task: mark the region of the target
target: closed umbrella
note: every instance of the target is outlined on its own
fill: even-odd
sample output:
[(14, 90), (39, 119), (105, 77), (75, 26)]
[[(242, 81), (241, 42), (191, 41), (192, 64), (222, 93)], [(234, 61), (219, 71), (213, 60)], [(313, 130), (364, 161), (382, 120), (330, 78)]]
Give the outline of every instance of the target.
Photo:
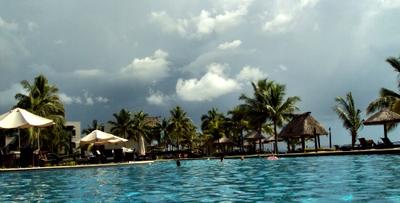
[[(17, 129), (35, 127), (47, 127), (55, 124), (52, 120), (36, 115), (26, 110), (20, 108), (16, 108), (8, 112), (1, 115), (0, 116), (0, 128), (9, 129)], [(38, 136), (38, 149), (40, 149), (39, 138)], [(20, 135), (18, 130), (18, 139), (20, 140)], [(19, 140), (19, 148), (20, 146), (20, 142)]]

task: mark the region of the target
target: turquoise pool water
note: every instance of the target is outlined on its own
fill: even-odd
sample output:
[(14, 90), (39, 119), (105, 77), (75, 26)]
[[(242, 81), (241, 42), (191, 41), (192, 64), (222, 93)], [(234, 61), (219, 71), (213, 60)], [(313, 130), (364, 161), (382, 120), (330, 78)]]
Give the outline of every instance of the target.
[(214, 201), (235, 202), (367, 202), (400, 202), (400, 155), (364, 155), (362, 156), (340, 156), (322, 157), (288, 158), (275, 161), (270, 161), (260, 158), (240, 160), (236, 159), (225, 159), (223, 163), (218, 160), (182, 161), (181, 167), (177, 167), (174, 161), (142, 165), (102, 168), (40, 171), (4, 173), (0, 173), (0, 202), (15, 201), (35, 201), (46, 202), (50, 201), (73, 202), (210, 202)]

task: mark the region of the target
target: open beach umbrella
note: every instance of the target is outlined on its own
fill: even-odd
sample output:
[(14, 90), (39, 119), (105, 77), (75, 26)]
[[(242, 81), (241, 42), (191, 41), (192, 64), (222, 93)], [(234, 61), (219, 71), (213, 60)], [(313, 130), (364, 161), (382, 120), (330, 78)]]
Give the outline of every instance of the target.
[(279, 137), (288, 139), (293, 138), (301, 138), (302, 142), (302, 149), (304, 152), (305, 148), (305, 138), (308, 137), (314, 137), (315, 145), (315, 151), (317, 151), (317, 136), (319, 139), (319, 135), (327, 135), (328, 133), (324, 127), (313, 117), (311, 116), (311, 112), (308, 112), (294, 116), (294, 118), (283, 128), (279, 134)]
[[(29, 111), (20, 108), (16, 108), (8, 112), (1, 115), (0, 116), (0, 128), (11, 129), (17, 129), (33, 127), (47, 127), (55, 124), (52, 120), (39, 116), (29, 112)], [(19, 147), (20, 149), (20, 145), (19, 132), (18, 130)], [(38, 140), (38, 147), (40, 150), (39, 141), (39, 137)]]
[(384, 127), (384, 137), (387, 138), (387, 124), (391, 123), (395, 123), (400, 122), (400, 115), (386, 108), (383, 109), (369, 117), (366, 121), (363, 122), (365, 126), (366, 125), (383, 125)]
[(126, 142), (128, 142), (128, 139), (123, 138), (113, 135), (115, 136), (111, 139), (104, 141), (95, 142), (94, 144), (98, 145), (107, 144), (116, 144)]
[(87, 144), (103, 142), (115, 139), (116, 136), (112, 134), (103, 132), (104, 131), (97, 130), (95, 130), (93, 131), (87, 135), (85, 137), (81, 138), (80, 143), (83, 144)]

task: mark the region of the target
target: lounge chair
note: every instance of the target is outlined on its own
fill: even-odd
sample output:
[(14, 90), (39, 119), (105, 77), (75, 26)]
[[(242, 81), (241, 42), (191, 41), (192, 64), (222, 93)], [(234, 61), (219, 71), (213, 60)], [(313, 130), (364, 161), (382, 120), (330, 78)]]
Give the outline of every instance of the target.
[(400, 143), (398, 142), (393, 142), (388, 138), (382, 137), (381, 139), (383, 142), (384, 147), (390, 148), (393, 147), (400, 147)]
[(104, 156), (104, 162), (113, 162), (114, 160), (114, 155), (113, 150), (103, 150), (101, 154)]
[(122, 162), (124, 159), (123, 150), (121, 149), (114, 149), (114, 161), (117, 162)]
[(367, 140), (364, 138), (359, 138), (360, 146), (361, 149), (370, 149), (376, 146), (375, 142), (371, 139)]

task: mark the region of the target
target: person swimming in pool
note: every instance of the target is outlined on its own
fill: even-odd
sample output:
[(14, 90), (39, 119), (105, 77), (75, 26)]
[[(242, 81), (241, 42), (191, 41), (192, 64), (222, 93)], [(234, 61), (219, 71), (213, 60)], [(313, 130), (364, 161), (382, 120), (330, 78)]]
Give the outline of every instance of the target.
[(179, 154), (177, 159), (176, 160), (176, 164), (179, 168), (181, 165), (180, 161), (181, 155), (181, 154)]

